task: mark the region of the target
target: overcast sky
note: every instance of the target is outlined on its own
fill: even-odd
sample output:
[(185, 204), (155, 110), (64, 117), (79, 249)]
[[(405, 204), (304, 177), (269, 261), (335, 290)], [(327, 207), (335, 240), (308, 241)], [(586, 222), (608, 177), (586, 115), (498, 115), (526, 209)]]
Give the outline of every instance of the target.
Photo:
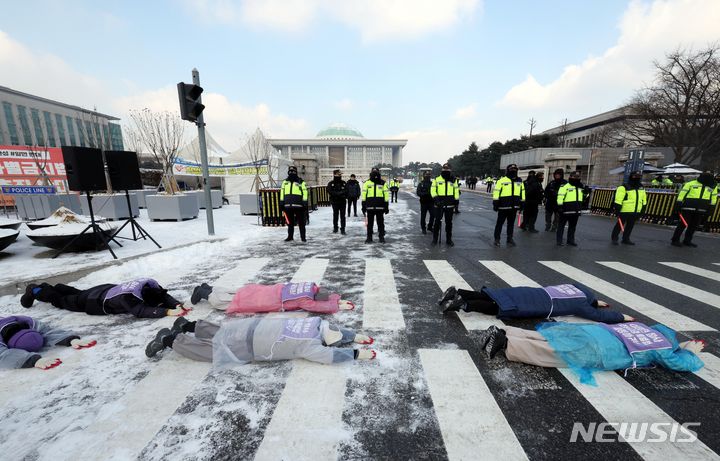
[(3, 2), (0, 12), (0, 85), (117, 115), (127, 123), (129, 108), (177, 109), (176, 82), (189, 80), (193, 66), (201, 71), (207, 129), (227, 151), (238, 148), (243, 138), (258, 126), (270, 137), (311, 137), (333, 121), (352, 125), (369, 138), (408, 138), (404, 161), (442, 161), (464, 149), (472, 140), (482, 145), (528, 133), (530, 117), (537, 119), (536, 132), (556, 126), (564, 118), (574, 120), (618, 107), (652, 77), (652, 61), (679, 46), (701, 47), (720, 38), (720, 0), (542, 0), (271, 0), (39, 1)]

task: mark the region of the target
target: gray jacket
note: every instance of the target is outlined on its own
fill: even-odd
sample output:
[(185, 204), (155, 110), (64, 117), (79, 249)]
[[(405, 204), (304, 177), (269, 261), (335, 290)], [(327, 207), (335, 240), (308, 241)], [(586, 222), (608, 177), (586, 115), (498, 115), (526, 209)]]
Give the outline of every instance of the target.
[[(4, 342), (0, 340), (0, 369), (14, 369), (26, 367), (32, 367), (41, 356), (37, 353), (15, 348), (8, 348)], [(39, 321), (33, 319), (34, 325), (32, 329), (37, 330), (44, 338), (44, 348), (61, 344), (69, 347), (71, 339), (79, 338), (79, 336), (66, 330), (58, 329)]]

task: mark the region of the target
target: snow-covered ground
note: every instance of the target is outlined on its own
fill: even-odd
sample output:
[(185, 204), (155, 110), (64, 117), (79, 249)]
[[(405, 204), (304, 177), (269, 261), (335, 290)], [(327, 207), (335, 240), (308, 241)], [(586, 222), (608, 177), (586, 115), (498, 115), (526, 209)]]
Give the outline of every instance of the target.
[[(24, 234), (31, 231), (24, 224), (19, 229), (21, 233), (16, 242), (0, 252), (0, 287), (22, 281), (35, 280), (88, 268), (100, 264), (112, 261), (112, 257), (108, 251), (80, 253), (66, 253), (55, 259), (56, 250), (37, 245)], [(207, 235), (207, 228), (205, 210), (201, 210), (198, 218), (181, 222), (159, 221), (153, 222), (148, 219), (146, 210), (141, 210), (141, 215), (137, 222), (164, 248), (183, 246), (212, 239)], [(245, 216), (241, 214), (238, 206), (230, 205), (212, 211), (215, 218), (215, 238), (250, 238), (262, 231), (256, 216)], [(149, 239), (136, 241), (119, 239), (121, 247), (111, 243), (112, 249), (121, 260), (155, 252), (157, 248)], [(121, 233), (121, 237), (132, 237), (129, 224)], [(47, 232), (48, 228), (33, 232)], [(117, 225), (122, 225), (125, 221), (120, 221)]]

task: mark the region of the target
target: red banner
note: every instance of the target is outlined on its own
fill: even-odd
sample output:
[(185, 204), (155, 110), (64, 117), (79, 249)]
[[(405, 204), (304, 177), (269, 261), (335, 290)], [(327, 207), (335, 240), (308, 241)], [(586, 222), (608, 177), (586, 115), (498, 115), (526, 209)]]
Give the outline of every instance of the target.
[(0, 146), (0, 185), (32, 186), (37, 185), (51, 185), (56, 187), (59, 193), (67, 192), (66, 183), (66, 175), (61, 148), (53, 148), (18, 146)]

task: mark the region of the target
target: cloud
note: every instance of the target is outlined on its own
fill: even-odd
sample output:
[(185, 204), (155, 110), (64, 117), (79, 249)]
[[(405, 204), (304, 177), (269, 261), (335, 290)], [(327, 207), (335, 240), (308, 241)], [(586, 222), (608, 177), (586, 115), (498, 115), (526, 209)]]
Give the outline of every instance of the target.
[(532, 74), (527, 75), (526, 79), (511, 88), (496, 105), (516, 109), (540, 109), (587, 114), (611, 109), (625, 102), (633, 92), (652, 80), (653, 73), (652, 60), (663, 60), (664, 54), (681, 46), (703, 47), (709, 42), (720, 41), (720, 2), (716, 0), (656, 0), (651, 3), (636, 1), (631, 2), (619, 22), (620, 35), (616, 43), (600, 56), (591, 56), (580, 63), (567, 65), (555, 80), (545, 84), (538, 82)]
[(354, 104), (352, 100), (348, 98), (344, 98), (340, 100), (333, 102), (333, 106), (338, 109), (341, 110), (346, 111), (351, 110), (354, 106)]
[(472, 104), (467, 106), (459, 108), (455, 112), (453, 118), (459, 120), (471, 118), (476, 115), (476, 104)]
[(438, 128), (403, 132), (387, 136), (392, 139), (407, 139), (408, 143), (403, 150), (403, 164), (407, 164), (413, 161), (443, 163), (452, 156), (462, 153), (473, 141), (482, 148), (495, 141), (503, 141), (511, 137), (507, 131), (502, 129), (472, 130), (442, 129)]
[[(221, 94), (208, 92), (203, 94), (203, 103), (206, 107), (203, 113), (208, 130), (216, 141), (227, 150), (232, 151), (240, 146), (242, 139), (259, 127), (267, 137), (283, 138), (288, 137), (302, 137), (308, 133), (308, 125), (305, 120), (292, 118), (283, 114), (274, 114), (268, 105), (260, 103), (254, 106), (246, 106), (231, 100)], [(119, 113), (127, 114), (129, 110), (147, 108), (158, 111), (166, 110), (174, 112), (179, 112), (176, 86), (172, 86), (154, 90), (147, 91), (130, 96), (116, 99), (115, 106)], [(195, 129), (188, 124), (186, 132), (190, 138), (195, 137)]]
[(346, 0), (340, 1), (326, 0), (184, 0), (186, 9), (207, 22), (234, 25), (250, 25), (292, 32), (297, 32), (306, 29), (321, 16), (330, 18), (360, 32), (362, 39), (367, 42), (386, 40), (395, 40), (412, 39), (448, 28), (465, 18), (472, 16), (477, 11), (483, 10), (481, 0)]

